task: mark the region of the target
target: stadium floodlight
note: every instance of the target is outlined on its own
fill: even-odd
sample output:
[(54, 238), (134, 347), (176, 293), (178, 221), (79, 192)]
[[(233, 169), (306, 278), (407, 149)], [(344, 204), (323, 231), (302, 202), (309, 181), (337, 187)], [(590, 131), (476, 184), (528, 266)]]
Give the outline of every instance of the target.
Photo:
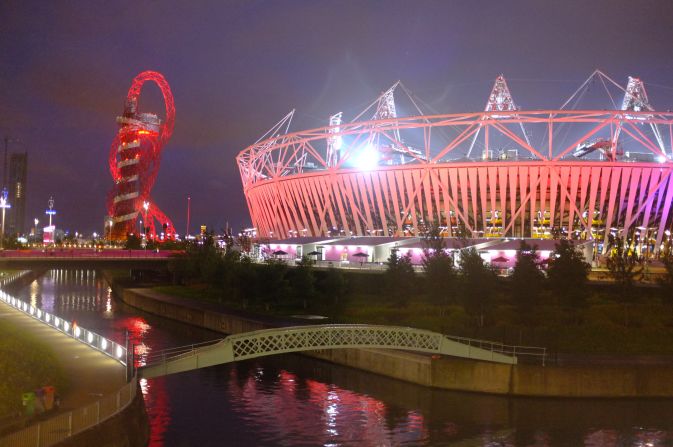
[(367, 143), (362, 149), (355, 159), (355, 165), (357, 169), (364, 171), (368, 171), (374, 169), (378, 166), (379, 158), (379, 154), (377, 148), (371, 143)]

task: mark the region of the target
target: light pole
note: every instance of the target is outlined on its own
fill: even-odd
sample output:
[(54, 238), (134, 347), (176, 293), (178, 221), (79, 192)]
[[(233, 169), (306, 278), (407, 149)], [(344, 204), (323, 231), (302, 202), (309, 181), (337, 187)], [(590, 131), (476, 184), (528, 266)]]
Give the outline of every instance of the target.
[(5, 225), (5, 215), (6, 209), (12, 206), (7, 202), (7, 198), (8, 194), (7, 188), (3, 188), (2, 193), (0, 197), (0, 208), (2, 208), (2, 217), (1, 230), (0, 245), (0, 249), (4, 249)]
[(112, 244), (112, 234), (113, 220), (111, 219), (108, 220), (109, 232), (109, 242), (111, 246)]
[(36, 242), (37, 240), (37, 227), (39, 223), (39, 221), (36, 217), (34, 220), (34, 238)]
[(54, 201), (53, 196), (51, 196), (48, 202), (48, 208), (45, 212), (49, 217), (49, 230), (51, 233), (51, 243), (54, 244), (55, 242), (55, 230), (52, 226), (52, 219), (56, 212), (53, 208), (54, 208)]
[[(148, 201), (144, 201), (143, 204), (144, 214), (144, 218), (145, 224), (146, 226), (148, 222), (147, 219), (147, 215), (149, 207), (149, 205), (150, 205)], [(146, 229), (147, 228), (143, 227), (143, 234), (145, 238), (146, 236)]]

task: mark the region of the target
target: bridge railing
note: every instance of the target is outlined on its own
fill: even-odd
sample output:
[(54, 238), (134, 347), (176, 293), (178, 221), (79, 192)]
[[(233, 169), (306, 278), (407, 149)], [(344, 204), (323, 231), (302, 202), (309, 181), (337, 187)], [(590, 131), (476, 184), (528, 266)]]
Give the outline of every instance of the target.
[[(426, 352), (439, 348), (439, 340), (443, 337), (448, 340), (485, 351), (518, 359), (525, 359), (531, 362), (540, 362), (544, 366), (546, 359), (546, 348), (538, 347), (507, 345), (499, 342), (446, 335), (408, 328), (367, 325), (319, 325), (314, 327), (308, 326), (277, 328), (232, 335), (226, 338), (157, 351), (147, 357), (144, 366), (149, 367), (165, 365), (169, 362), (204, 353), (203, 349), (226, 340), (230, 342), (233, 360), (253, 357), (272, 351), (282, 352), (304, 350), (309, 344), (314, 347), (327, 346), (339, 347), (359, 344), (357, 335), (350, 332), (359, 331), (361, 336), (372, 344), (390, 347), (394, 349), (404, 349), (403, 345), (418, 345), (419, 350)], [(339, 337), (339, 331), (344, 331), (343, 338)], [(313, 329), (316, 333), (306, 333)], [(416, 340), (419, 336), (423, 339)]]
[(146, 365), (150, 365), (160, 363), (182, 357), (186, 355), (190, 355), (196, 352), (200, 348), (215, 344), (224, 340), (225, 339), (216, 339), (199, 343), (164, 349), (165, 350), (155, 351), (145, 357), (144, 362)]
[(503, 343), (486, 340), (469, 338), (450, 335), (445, 335), (446, 338), (457, 342), (476, 347), (493, 352), (507, 355), (533, 362), (540, 362), (544, 367), (547, 359), (547, 351), (546, 347), (539, 347), (516, 345), (508, 345)]
[(0, 439), (0, 447), (48, 447), (62, 442), (68, 438), (84, 431), (107, 420), (126, 408), (136, 398), (138, 383), (137, 378), (133, 377), (131, 381), (115, 392), (105, 396), (92, 404), (70, 411), (64, 412)]

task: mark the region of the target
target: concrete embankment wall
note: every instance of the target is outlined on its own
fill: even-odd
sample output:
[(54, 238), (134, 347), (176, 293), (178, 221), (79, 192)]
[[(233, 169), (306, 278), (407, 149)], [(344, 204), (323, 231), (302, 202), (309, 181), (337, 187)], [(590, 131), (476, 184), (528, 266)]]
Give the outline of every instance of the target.
[[(657, 366), (582, 366), (564, 367), (529, 365), (509, 365), (456, 358), (421, 355), (402, 351), (371, 349), (337, 349), (313, 351), (306, 354), (316, 358), (425, 386), (443, 389), (516, 396), (559, 397), (603, 397), (612, 398), (635, 397), (673, 397), (673, 365)], [(112, 286), (116, 296), (128, 304), (153, 314), (227, 334), (231, 334), (269, 328), (270, 324), (247, 318), (206, 310), (191, 308), (186, 304), (164, 301), (149, 291), (142, 289), (123, 289), (117, 286)]]

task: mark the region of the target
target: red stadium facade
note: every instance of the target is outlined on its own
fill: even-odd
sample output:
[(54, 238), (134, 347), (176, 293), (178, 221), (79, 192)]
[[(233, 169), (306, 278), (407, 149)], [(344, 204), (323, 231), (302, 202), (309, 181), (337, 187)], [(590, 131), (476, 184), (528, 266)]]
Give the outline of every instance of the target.
[[(123, 115), (117, 118), (120, 128), (111, 145), (109, 156), (109, 168), (115, 184), (108, 197), (107, 207), (113, 223), (110, 237), (115, 240), (125, 240), (129, 234), (141, 232), (151, 239), (171, 239), (175, 233), (172, 221), (150, 200), (150, 192), (155, 182), (159, 170), (161, 151), (172, 135), (175, 119), (175, 110), (172, 92), (165, 78), (159, 72), (145, 71), (135, 77), (128, 92)], [(138, 112), (138, 101), (143, 85), (147, 82), (155, 82), (163, 94), (165, 109), (165, 121), (163, 124), (156, 114)], [(155, 225), (155, 221), (159, 223), (159, 229)]]
[[(350, 123), (341, 123), (341, 113), (333, 116), (328, 127), (287, 133), (291, 113), (270, 131), (270, 136), (241, 151), (237, 160), (251, 217), (259, 236), (277, 238), (292, 236), (383, 235), (420, 235), (431, 224), (439, 225), (447, 236), (558, 238), (605, 240), (610, 235), (636, 234), (644, 249), (656, 252), (671, 235), (673, 191), (673, 164), (671, 160), (673, 113), (656, 112), (649, 103), (643, 83), (632, 77), (624, 88), (597, 70), (559, 110), (522, 110), (517, 107), (502, 76), (497, 79), (483, 112), (425, 115), (398, 117), (394, 92), (404, 90), (415, 107), (418, 100), (399, 83), (380, 96), (371, 106), (374, 112), (371, 120), (359, 121), (360, 116)], [(566, 107), (583, 94), (587, 87), (599, 82), (619, 92), (621, 103), (610, 110), (571, 110)]]

